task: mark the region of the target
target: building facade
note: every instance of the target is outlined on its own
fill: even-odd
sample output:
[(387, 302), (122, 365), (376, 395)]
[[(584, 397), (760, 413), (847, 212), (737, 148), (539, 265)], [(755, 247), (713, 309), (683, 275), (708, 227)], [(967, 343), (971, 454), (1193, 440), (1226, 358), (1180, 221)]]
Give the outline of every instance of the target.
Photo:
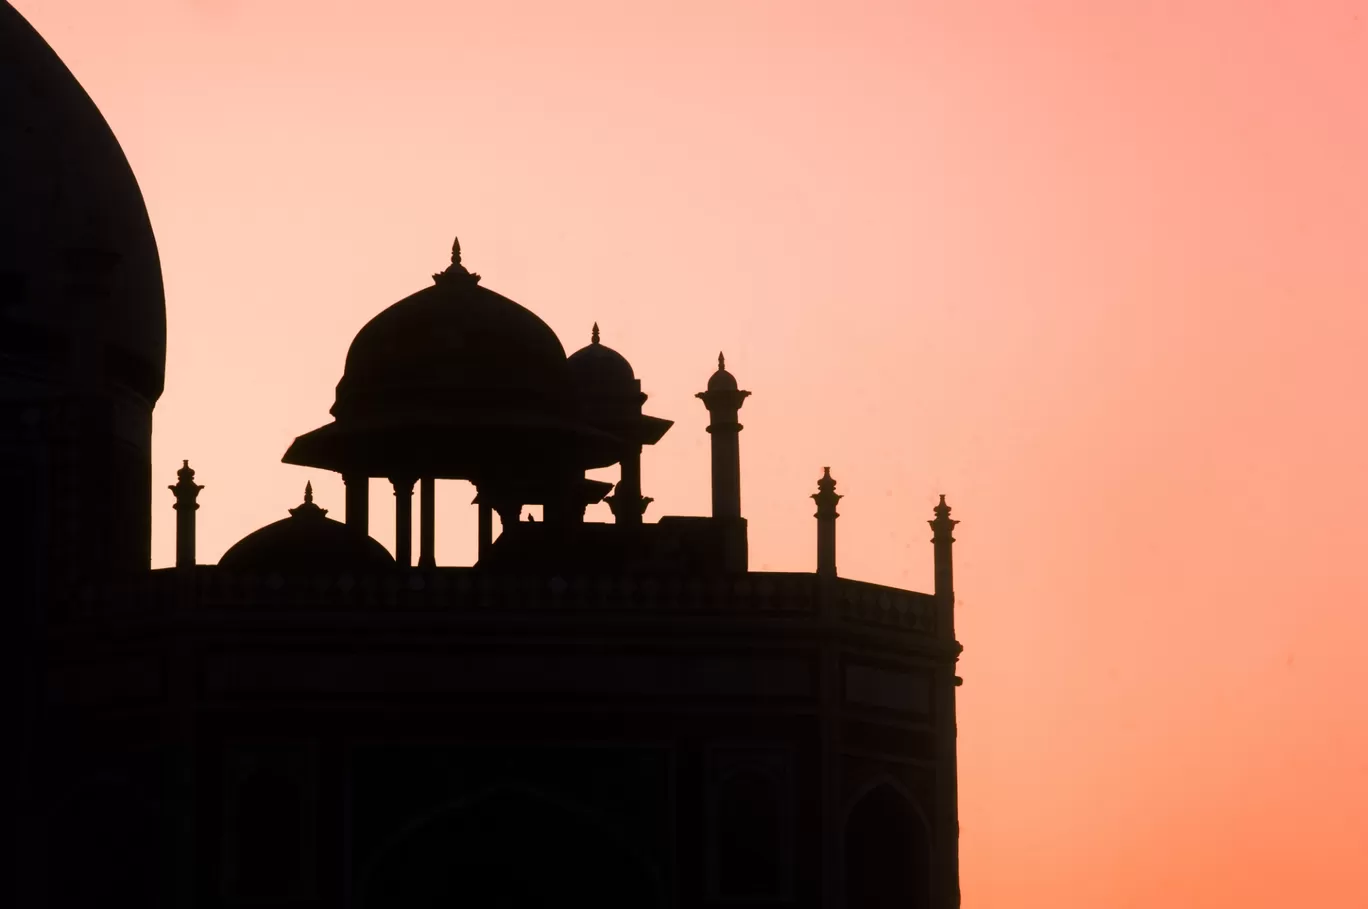
[[(955, 660), (951, 513), (943, 498), (930, 517), (936, 589), (921, 594), (840, 578), (836, 567), (837, 486), (827, 470), (816, 487), (816, 571), (807, 574), (750, 571), (741, 493), (740, 414), (747, 396), (722, 359), (698, 396), (710, 417), (712, 514), (646, 519), (641, 456), (672, 424), (642, 412), (646, 399), (633, 367), (599, 337), (571, 355), (536, 314), (490, 290), (462, 264), (460, 247), (427, 287), (380, 311), (354, 338), (329, 422), (296, 438), (284, 461), (341, 474), (347, 489), (340, 522), (312, 498), (232, 546), (216, 565), (198, 564), (194, 534), (201, 486), (187, 461), (160, 500), (177, 511), (177, 566), (150, 569), (150, 415), (162, 388), (166, 323), (156, 248), (137, 184), (100, 113), (49, 47), (8, 4), (0, 4), (0, 112), (13, 153), (0, 178), (12, 204), (0, 208), (0, 457), (9, 527), (3, 570), (11, 597), (4, 708), (17, 746), (5, 754), (8, 905), (220, 907), (635, 906), (958, 907)], [(475, 484), (480, 557), (472, 567), (436, 564), (435, 483), (455, 479)], [(369, 536), (370, 480), (392, 484), (398, 531), (391, 551)], [(612, 523), (585, 521), (586, 506), (607, 501)], [(617, 484), (588, 480), (587, 471), (616, 466)], [(527, 505), (542, 506), (543, 521), (522, 520)]]

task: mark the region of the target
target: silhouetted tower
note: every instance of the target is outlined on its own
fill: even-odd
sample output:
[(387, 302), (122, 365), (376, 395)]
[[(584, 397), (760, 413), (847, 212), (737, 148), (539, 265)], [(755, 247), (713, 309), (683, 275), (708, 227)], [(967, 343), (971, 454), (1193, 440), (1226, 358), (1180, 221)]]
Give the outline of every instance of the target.
[[(936, 789), (936, 827), (940, 841), (937, 851), (941, 867), (937, 878), (946, 889), (936, 897), (939, 905), (960, 906), (958, 863), (957, 754), (956, 689), (961, 681), (955, 672), (955, 663), (948, 663), (939, 670), (936, 683), (937, 699), (937, 760), (939, 780)], [(953, 529), (959, 522), (950, 518), (951, 510), (943, 494), (934, 510), (935, 518), (928, 522), (933, 530), (935, 596), (938, 602), (937, 630), (942, 639), (955, 646), (954, 615), (953, 565), (952, 561)]]
[(189, 467), (188, 460), (184, 460), (182, 468), (177, 471), (178, 482), (168, 487), (175, 494), (176, 528), (176, 568), (193, 567), (196, 562), (196, 512), (198, 508), (197, 497), (204, 487), (194, 482), (195, 471)]
[(954, 542), (952, 531), (959, 522), (950, 518), (951, 509), (946, 502), (946, 496), (941, 494), (939, 503), (934, 510), (935, 518), (928, 522), (933, 529), (934, 561), (934, 593), (940, 604), (943, 617), (941, 627), (942, 633), (950, 639), (954, 639), (953, 620), (953, 610), (954, 602), (952, 546)]
[(725, 368), (724, 354), (719, 353), (717, 370), (709, 380), (707, 390), (696, 395), (706, 406), (710, 415), (710, 423), (706, 430), (711, 434), (712, 476), (712, 514), (714, 518), (741, 518), (740, 485), (739, 433), (744, 428), (738, 421), (740, 408), (750, 391), (739, 390), (737, 381)]
[(836, 511), (837, 502), (843, 497), (835, 492), (836, 482), (831, 476), (829, 467), (824, 467), (824, 476), (818, 480), (819, 492), (810, 496), (817, 504), (817, 574), (826, 577), (835, 577), (837, 573), (836, 566), (836, 519), (839, 515)]

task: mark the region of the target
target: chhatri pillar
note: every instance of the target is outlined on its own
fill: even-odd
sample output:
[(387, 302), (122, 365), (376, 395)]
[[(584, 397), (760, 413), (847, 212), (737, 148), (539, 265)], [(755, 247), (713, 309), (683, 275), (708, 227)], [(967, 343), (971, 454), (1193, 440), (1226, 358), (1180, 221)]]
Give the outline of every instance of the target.
[(412, 504), (413, 490), (416, 480), (409, 478), (390, 478), (396, 500), (396, 530), (395, 559), (401, 568), (412, 568)]

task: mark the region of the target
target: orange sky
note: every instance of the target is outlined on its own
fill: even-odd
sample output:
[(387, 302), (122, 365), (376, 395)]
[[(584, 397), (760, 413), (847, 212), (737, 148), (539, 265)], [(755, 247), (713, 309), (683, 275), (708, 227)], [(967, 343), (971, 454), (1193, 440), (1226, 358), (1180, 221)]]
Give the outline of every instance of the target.
[[(298, 503), (306, 478), (341, 518), (338, 478), (278, 463), (292, 437), (325, 422), (350, 337), (379, 309), (429, 283), (459, 231), (470, 268), (548, 321), (571, 350), (588, 341), (590, 322), (638, 367), (652, 413), (678, 421), (643, 464), (651, 515), (708, 512), (706, 413), (697, 399), (720, 347), (751, 397), (743, 408), (743, 497), (754, 568), (808, 571), (815, 561), (811, 493), (825, 464), (841, 484), (840, 569), (848, 577), (930, 589), (929, 509), (944, 490), (960, 525), (962, 870), (966, 909), (1368, 907), (1368, 553), (1364, 353), (1368, 326), (1368, 2), (1140, 0), (896, 0), (875, 4), (694, 0), (688, 3), (270, 0), (15, 0), (103, 107), (140, 178), (163, 254), (169, 316), (167, 391), (156, 411), (154, 475), (160, 490), (186, 456), (199, 471), (201, 562)], [(475, 519), (466, 487), (439, 489), (438, 560), (473, 562)], [(154, 563), (173, 559), (171, 493), (156, 495)], [(392, 544), (391, 498), (376, 484), (372, 533)]]

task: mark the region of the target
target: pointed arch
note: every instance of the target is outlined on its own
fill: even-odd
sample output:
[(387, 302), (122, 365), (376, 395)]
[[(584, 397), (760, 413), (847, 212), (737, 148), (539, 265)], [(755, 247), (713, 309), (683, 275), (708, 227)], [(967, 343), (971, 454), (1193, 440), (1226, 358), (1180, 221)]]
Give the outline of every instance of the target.
[(842, 825), (842, 863), (847, 909), (926, 909), (932, 902), (932, 829), (916, 798), (895, 778), (885, 774), (868, 781), (855, 792), (847, 804)]

